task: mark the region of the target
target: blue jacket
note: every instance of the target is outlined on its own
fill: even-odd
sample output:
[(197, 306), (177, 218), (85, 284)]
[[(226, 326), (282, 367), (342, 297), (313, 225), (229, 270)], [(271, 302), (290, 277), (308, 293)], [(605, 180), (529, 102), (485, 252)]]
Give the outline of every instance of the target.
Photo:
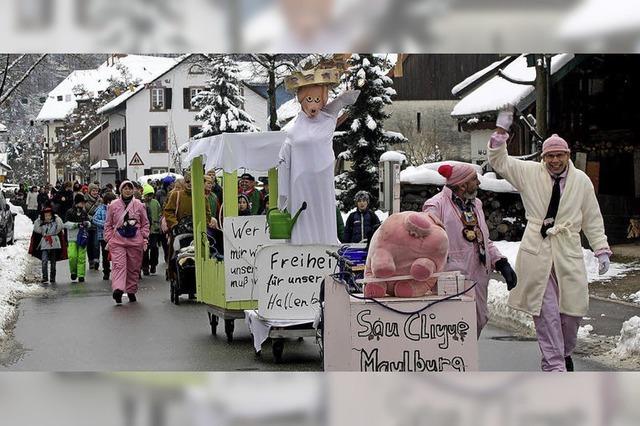
[(96, 226), (97, 234), (97, 238), (99, 242), (105, 239), (103, 234), (104, 230), (104, 225), (106, 220), (107, 214), (107, 207), (105, 204), (101, 204), (97, 209), (92, 219), (92, 223)]
[(358, 243), (364, 239), (369, 239), (380, 224), (380, 220), (374, 212), (369, 209), (362, 212), (356, 209), (356, 211), (351, 213), (348, 217), (345, 225), (343, 243)]

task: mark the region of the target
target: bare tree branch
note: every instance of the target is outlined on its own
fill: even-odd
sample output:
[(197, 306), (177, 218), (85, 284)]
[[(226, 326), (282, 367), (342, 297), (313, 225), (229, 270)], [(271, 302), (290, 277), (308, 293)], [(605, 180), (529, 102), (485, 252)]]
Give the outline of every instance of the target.
[(6, 59), (6, 64), (3, 78), (2, 83), (0, 86), (0, 95), (1, 97), (5, 86), (8, 73), (9, 63), (9, 54), (7, 54)]
[[(9, 65), (2, 71), (0, 71), (0, 75), (9, 71), (20, 61), (26, 56), (26, 54), (22, 54)], [(7, 54), (7, 62), (9, 62), (9, 54)]]
[(48, 54), (44, 53), (36, 61), (24, 74), (8, 91), (0, 96), (0, 105), (4, 103), (9, 97), (26, 79), (36, 67)]

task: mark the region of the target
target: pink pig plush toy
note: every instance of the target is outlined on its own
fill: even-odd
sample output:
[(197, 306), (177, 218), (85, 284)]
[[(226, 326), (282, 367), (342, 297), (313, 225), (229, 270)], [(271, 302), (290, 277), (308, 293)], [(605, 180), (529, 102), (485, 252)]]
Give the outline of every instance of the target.
[(442, 271), (446, 263), (448, 248), (448, 237), (441, 222), (436, 217), (429, 213), (417, 212), (403, 212), (390, 215), (373, 236), (366, 261), (365, 278), (387, 278), (410, 275), (413, 279), (408, 279), (366, 283), (364, 291), (365, 297), (379, 298), (387, 295), (399, 297), (417, 297), (425, 295), (435, 286), (437, 279), (430, 276), (434, 273)]

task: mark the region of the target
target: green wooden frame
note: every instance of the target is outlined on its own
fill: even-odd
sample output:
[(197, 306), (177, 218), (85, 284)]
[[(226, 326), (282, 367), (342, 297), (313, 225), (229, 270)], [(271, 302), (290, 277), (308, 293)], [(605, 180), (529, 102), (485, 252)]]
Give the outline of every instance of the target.
[[(204, 197), (194, 197), (192, 199), (192, 207), (194, 226), (195, 254), (196, 266), (196, 281), (197, 301), (228, 310), (240, 310), (257, 309), (257, 300), (227, 301), (225, 291), (225, 279), (224, 262), (209, 258), (209, 246), (206, 234), (207, 221)], [(224, 217), (232, 217), (237, 216), (237, 171), (229, 173), (225, 172), (223, 176), (223, 209)], [(204, 170), (201, 156), (192, 160), (191, 166), (192, 194), (204, 193)], [(271, 206), (277, 206), (277, 169), (273, 168), (269, 170), (269, 197)]]

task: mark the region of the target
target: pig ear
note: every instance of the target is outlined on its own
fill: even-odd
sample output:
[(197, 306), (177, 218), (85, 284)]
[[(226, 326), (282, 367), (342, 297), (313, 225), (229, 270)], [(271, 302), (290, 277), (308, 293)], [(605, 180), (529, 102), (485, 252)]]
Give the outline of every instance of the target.
[(436, 215), (431, 212), (427, 212), (427, 213), (435, 223), (438, 226), (445, 230), (445, 229), (444, 225)]

